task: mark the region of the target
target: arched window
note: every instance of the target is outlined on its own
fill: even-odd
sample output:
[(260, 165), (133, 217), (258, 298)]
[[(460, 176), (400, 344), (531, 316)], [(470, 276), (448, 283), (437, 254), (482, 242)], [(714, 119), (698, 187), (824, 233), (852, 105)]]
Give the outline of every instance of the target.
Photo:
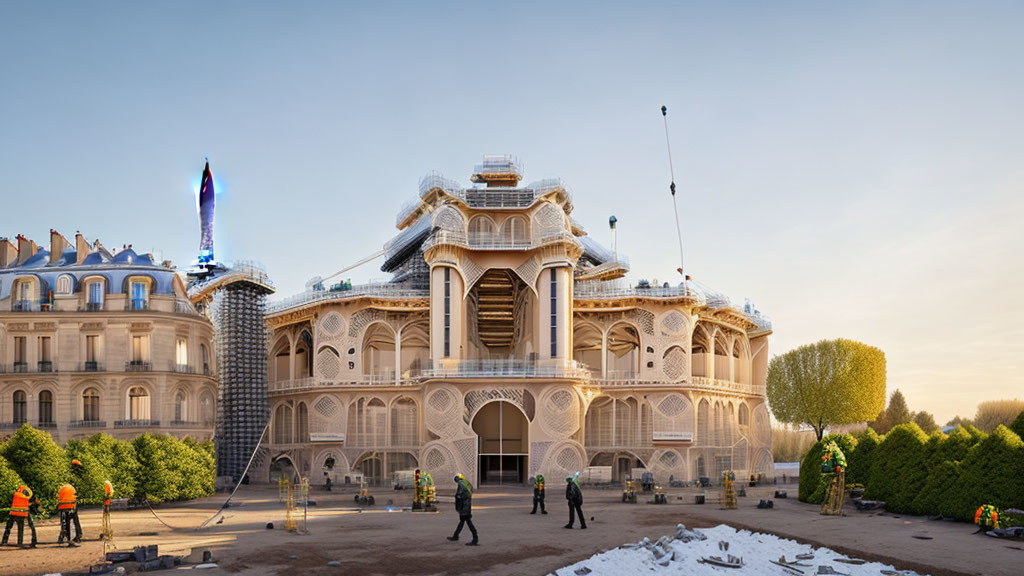
[(209, 392), (205, 392), (200, 396), (199, 410), (200, 422), (204, 425), (210, 425), (214, 423), (215, 419), (215, 410), (213, 396)]
[(23, 424), (27, 421), (27, 407), (26, 394), (23, 390), (18, 390), (13, 393), (13, 404), (14, 408), (13, 415), (13, 423), (18, 425)]
[(697, 441), (700, 445), (712, 445), (710, 434), (711, 432), (710, 419), (710, 405), (705, 398), (698, 404), (697, 421), (698, 430)]
[(128, 393), (127, 420), (149, 420), (151, 415), (150, 410), (150, 399), (148, 391), (144, 388), (140, 386), (135, 386), (130, 388)]
[(296, 412), (296, 441), (301, 443), (302, 442), (309, 442), (309, 426), (308, 409), (306, 403), (300, 402), (297, 407)]
[(69, 275), (62, 275), (57, 279), (56, 286), (56, 293), (62, 295), (71, 294), (73, 289), (72, 277)]
[(99, 421), (100, 415), (100, 396), (97, 388), (87, 388), (82, 395), (82, 420), (87, 421)]
[(511, 216), (503, 223), (502, 230), (502, 240), (507, 243), (512, 244), (521, 244), (525, 242), (527, 238), (526, 231), (526, 223), (525, 219), (519, 216)]
[(416, 405), (412, 399), (403, 397), (397, 400), (392, 404), (391, 415), (391, 446), (410, 447), (418, 445), (418, 422)]
[(208, 376), (210, 373), (209, 360), (207, 347), (205, 343), (200, 343), (200, 355), (202, 364), (203, 374)]
[(488, 243), (493, 239), (494, 233), (494, 223), (489, 217), (479, 215), (472, 218), (469, 223), (470, 241), (472, 243), (483, 241)]
[(740, 403), (738, 411), (738, 423), (741, 428), (741, 432), (746, 433), (746, 429), (749, 425), (749, 411), (746, 403)]
[(174, 415), (174, 422), (182, 422), (186, 421), (188, 415), (187, 408), (187, 399), (184, 391), (180, 390), (175, 394)]
[(38, 420), (39, 424), (51, 424), (54, 422), (53, 417), (53, 393), (48, 390), (42, 390), (39, 394), (39, 409)]
[(288, 444), (292, 443), (292, 408), (286, 404), (282, 404), (277, 407), (274, 418), (274, 440), (276, 444)]

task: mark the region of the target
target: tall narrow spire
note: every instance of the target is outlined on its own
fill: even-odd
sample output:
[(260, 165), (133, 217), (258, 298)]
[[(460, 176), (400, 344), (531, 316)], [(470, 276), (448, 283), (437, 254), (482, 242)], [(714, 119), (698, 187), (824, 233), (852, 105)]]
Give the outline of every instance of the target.
[(202, 176), (199, 192), (199, 211), (201, 230), (200, 251), (198, 260), (200, 264), (209, 263), (214, 260), (214, 222), (215, 192), (209, 163), (207, 160)]

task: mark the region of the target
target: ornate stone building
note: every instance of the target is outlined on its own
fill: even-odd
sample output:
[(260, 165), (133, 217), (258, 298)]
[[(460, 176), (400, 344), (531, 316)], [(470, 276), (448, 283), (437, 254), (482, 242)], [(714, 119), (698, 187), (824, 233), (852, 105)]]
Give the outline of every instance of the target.
[(191, 305), (181, 278), (168, 262), (156, 263), (150, 254), (138, 254), (129, 246), (114, 252), (77, 234), (73, 245), (56, 231), (51, 231), (49, 250), (20, 235), (15, 243), (0, 238), (0, 428), (10, 431), (26, 423), (50, 431), (58, 442), (103, 432), (126, 439), (147, 431), (206, 440), (212, 438), (216, 409), (217, 387), (212, 324)]
[(557, 179), (519, 187), (520, 169), (510, 157), (487, 157), (471, 176), (475, 186), (467, 188), (433, 173), (421, 180), (419, 197), (397, 216), (398, 235), (385, 246), (384, 271), (394, 274), (391, 282), (373, 285), (314, 283), (309, 291), (270, 305), (266, 317), (271, 331), (268, 362), (271, 430), (255, 479), (264, 480), (293, 468), (317, 481), (325, 472), (339, 480), (358, 472), (372, 481), (389, 482), (393, 472), (421, 467), (442, 479), (460, 472), (477, 482), (523, 482), (538, 472), (556, 478), (580, 471), (596, 480), (619, 481), (640, 467), (652, 471), (660, 482), (715, 477), (725, 470), (772, 475), (769, 418), (764, 399), (770, 322), (749, 305), (737, 307), (724, 297), (690, 280), (674, 286), (626, 285), (624, 258), (594, 242), (571, 216), (574, 201)]

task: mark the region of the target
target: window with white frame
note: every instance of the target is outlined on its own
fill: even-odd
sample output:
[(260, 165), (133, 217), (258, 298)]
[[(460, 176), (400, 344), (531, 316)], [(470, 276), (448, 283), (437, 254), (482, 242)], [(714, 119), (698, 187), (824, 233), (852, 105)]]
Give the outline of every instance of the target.
[(73, 285), (71, 276), (67, 275), (62, 275), (57, 279), (56, 288), (56, 293), (62, 295), (71, 294)]
[(146, 281), (140, 279), (138, 280), (132, 280), (130, 286), (130, 299), (131, 309), (136, 310), (146, 309), (148, 304), (148, 285)]

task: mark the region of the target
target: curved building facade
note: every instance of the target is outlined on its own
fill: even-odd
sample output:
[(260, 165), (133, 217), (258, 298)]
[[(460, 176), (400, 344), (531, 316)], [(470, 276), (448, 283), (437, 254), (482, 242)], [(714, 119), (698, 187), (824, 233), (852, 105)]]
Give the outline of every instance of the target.
[(556, 179), (520, 186), (521, 172), (511, 157), (486, 157), (473, 173), (471, 188), (432, 173), (421, 181), (419, 197), (397, 216), (398, 235), (387, 244), (383, 270), (394, 275), (389, 283), (363, 286), (318, 283), (305, 293), (269, 305), (266, 318), (270, 329), (268, 367), (271, 428), (255, 477), (268, 480), (276, 473), (294, 470), (317, 481), (326, 473), (337, 481), (360, 474), (373, 482), (388, 483), (395, 472), (421, 467), (442, 479), (460, 472), (479, 483), (521, 483), (539, 472), (554, 478), (580, 471), (597, 481), (621, 481), (639, 467), (652, 471), (659, 482), (715, 477), (726, 471), (772, 474), (771, 437), (765, 394), (770, 322), (749, 305), (738, 307), (721, 295), (689, 280), (674, 286), (627, 285), (625, 259), (592, 240), (574, 219), (571, 193)]
[(50, 431), (58, 442), (104, 432), (124, 439), (147, 431), (206, 440), (212, 438), (215, 423), (217, 388), (213, 325), (190, 303), (181, 278), (168, 262), (156, 263), (150, 254), (137, 254), (129, 245), (118, 251), (109, 250), (97, 241), (90, 244), (78, 233), (73, 244), (52, 230), (49, 250), (20, 235), (15, 242), (0, 238), (0, 429), (12, 430), (26, 423)]

